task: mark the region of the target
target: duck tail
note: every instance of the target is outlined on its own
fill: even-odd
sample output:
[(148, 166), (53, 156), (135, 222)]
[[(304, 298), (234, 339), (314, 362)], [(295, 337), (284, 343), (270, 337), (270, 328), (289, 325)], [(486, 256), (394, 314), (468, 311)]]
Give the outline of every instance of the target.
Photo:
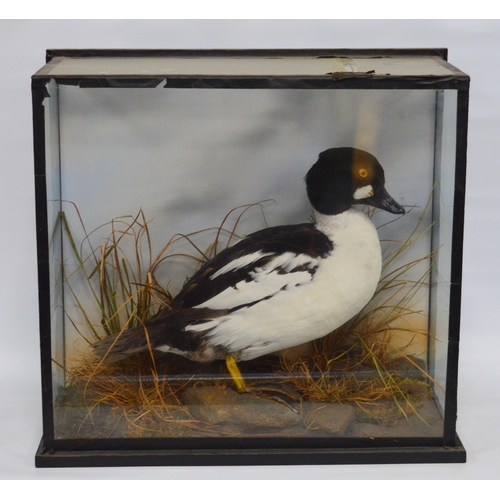
[(109, 362), (115, 362), (133, 355), (134, 354), (147, 351), (149, 347), (147, 330), (143, 325), (132, 329), (111, 335), (91, 345), (92, 350), (94, 355)]

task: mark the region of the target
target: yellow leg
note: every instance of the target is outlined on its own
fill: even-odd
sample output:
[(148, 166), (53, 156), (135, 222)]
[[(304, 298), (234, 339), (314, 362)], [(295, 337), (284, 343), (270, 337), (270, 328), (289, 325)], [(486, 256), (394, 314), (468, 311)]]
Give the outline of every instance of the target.
[(239, 369), (236, 362), (235, 358), (229, 354), (226, 357), (226, 364), (229, 371), (239, 392), (247, 392), (247, 388), (243, 378)]

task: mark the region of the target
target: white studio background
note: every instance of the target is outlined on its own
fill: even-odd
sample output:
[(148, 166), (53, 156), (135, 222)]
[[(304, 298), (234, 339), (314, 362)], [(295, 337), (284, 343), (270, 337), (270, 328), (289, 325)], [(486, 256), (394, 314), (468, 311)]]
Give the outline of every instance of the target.
[[(226, 478), (229, 472), (232, 479), (272, 478), (359, 479), (363, 478), (408, 479), (500, 478), (500, 432), (497, 421), (500, 410), (500, 397), (498, 389), (500, 336), (496, 333), (500, 318), (498, 305), (500, 270), (496, 260), (499, 237), (495, 216), (500, 210), (497, 192), (500, 179), (497, 138), (500, 127), (500, 102), (497, 95), (500, 70), (495, 62), (500, 52), (500, 21), (235, 21), (0, 21), (0, 57), (3, 74), (0, 82), (2, 195), (0, 199), (3, 224), (0, 269), (2, 280), (0, 305), (2, 318), (0, 360), (0, 478), (38, 479), (135, 478), (191, 479)], [(459, 465), (426, 465), (198, 468), (34, 469), (34, 454), (41, 436), (41, 419), (32, 140), (30, 76), (43, 65), (47, 48), (332, 48), (336, 47), (374, 48), (448, 47), (450, 62), (472, 77), (471, 88), (466, 231), (463, 294), (462, 337), (460, 367), (458, 432), (468, 452), (468, 463)]]

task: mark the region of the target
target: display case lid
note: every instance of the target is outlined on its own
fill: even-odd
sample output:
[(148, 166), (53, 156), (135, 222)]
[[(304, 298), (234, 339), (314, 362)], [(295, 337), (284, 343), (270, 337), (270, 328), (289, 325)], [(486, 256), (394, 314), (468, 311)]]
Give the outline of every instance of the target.
[(197, 76), (257, 77), (262, 76), (285, 77), (300, 76), (338, 78), (360, 76), (375, 78), (386, 77), (448, 77), (465, 76), (461, 71), (446, 62), (446, 49), (396, 50), (362, 50), (363, 51), (332, 50), (237, 50), (191, 51), (167, 50), (163, 51), (131, 50), (117, 51), (103, 50), (49, 50), (47, 53), (48, 63), (35, 74), (33, 78), (142, 77)]

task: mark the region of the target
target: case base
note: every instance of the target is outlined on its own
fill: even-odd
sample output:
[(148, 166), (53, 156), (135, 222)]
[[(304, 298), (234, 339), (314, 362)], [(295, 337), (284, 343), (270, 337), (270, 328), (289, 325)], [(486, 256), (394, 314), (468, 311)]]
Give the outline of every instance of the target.
[(45, 451), (42, 440), (35, 456), (35, 464), (37, 468), (140, 466), (232, 466), (279, 465), (320, 465), (434, 463), (466, 463), (466, 451), (457, 436), (457, 447), (422, 446), (418, 447), (349, 448), (313, 449), (225, 449), (159, 450), (58, 451)]

